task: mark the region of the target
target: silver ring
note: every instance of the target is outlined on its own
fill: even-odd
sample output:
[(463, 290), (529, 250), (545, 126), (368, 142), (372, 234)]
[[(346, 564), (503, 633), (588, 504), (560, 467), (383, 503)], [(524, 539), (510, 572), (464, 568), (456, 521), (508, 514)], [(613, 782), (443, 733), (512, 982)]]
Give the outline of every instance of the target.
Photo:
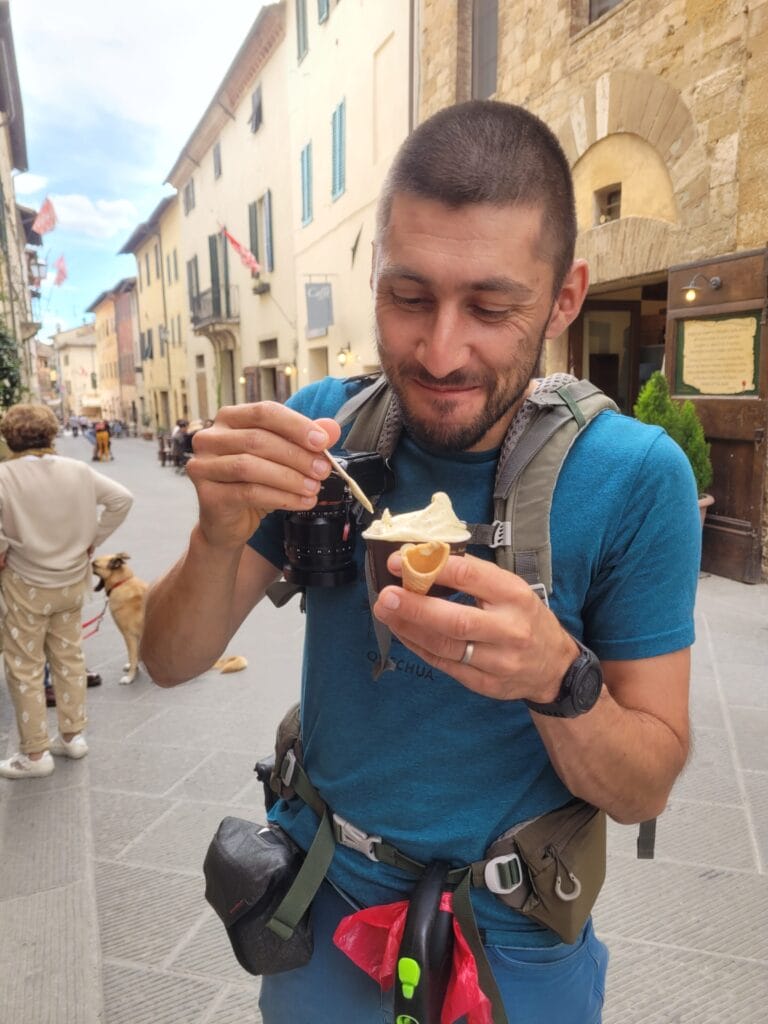
[(464, 652), (459, 662), (460, 664), (464, 665), (468, 665), (472, 658), (474, 651), (474, 643), (470, 641), (466, 643), (466, 647)]

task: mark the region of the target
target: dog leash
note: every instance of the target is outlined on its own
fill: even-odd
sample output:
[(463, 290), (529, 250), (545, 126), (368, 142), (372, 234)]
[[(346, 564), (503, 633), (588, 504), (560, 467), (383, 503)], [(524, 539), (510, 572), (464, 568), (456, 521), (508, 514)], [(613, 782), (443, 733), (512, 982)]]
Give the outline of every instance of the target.
[(104, 607), (98, 615), (82, 624), (81, 628), (85, 630), (96, 622), (96, 627), (86, 633), (83, 634), (82, 639), (86, 639), (96, 634), (100, 628), (101, 622), (106, 612), (108, 605), (108, 597), (105, 601)]

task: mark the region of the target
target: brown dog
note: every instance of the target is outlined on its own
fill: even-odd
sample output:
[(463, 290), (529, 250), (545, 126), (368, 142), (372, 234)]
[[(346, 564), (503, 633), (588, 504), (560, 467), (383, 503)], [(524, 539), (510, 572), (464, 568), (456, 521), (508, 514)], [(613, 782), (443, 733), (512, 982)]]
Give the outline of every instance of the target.
[(133, 682), (138, 670), (138, 650), (144, 622), (144, 606), (148, 584), (134, 575), (132, 571), (125, 563), (130, 557), (126, 552), (98, 557), (92, 561), (92, 571), (99, 577), (99, 581), (95, 587), (95, 591), (106, 590), (110, 612), (125, 641), (129, 660), (124, 667), (124, 674), (120, 680), (120, 684), (129, 684)]

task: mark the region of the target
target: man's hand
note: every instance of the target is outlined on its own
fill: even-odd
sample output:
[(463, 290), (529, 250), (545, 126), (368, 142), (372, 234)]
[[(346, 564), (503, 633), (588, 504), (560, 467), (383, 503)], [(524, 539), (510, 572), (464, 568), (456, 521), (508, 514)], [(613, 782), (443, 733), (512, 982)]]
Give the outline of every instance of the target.
[[(372, 611), (405, 645), (426, 662), (451, 676), (471, 690), (495, 699), (506, 700), (526, 698), (543, 704), (556, 699), (564, 673), (578, 654), (578, 647), (553, 614), (521, 578), (493, 563), (467, 555), (450, 557), (437, 582), (474, 597), (475, 606), (414, 594), (397, 587), (386, 587), (380, 595)], [(400, 575), (401, 557), (396, 554), (389, 557), (388, 566), (394, 574)], [(462, 663), (469, 642), (472, 646), (469, 663)]]
[(315, 505), (322, 480), (328, 476), (331, 467), (321, 451), (338, 441), (340, 426), (331, 419), (311, 420), (279, 403), (262, 402), (221, 408), (212, 427), (196, 432), (193, 442), (194, 456), (186, 467), (198, 494), (200, 528), (207, 542), (214, 547), (235, 549), (243, 546), (267, 513), (279, 509), (307, 511)]

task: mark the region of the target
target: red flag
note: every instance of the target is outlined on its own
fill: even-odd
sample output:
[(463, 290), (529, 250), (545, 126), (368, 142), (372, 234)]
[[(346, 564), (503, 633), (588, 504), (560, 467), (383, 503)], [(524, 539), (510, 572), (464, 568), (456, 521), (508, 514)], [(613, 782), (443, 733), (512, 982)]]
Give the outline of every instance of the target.
[(64, 255), (60, 255), (54, 263), (56, 273), (53, 284), (56, 286), (61, 286), (68, 276)]
[(42, 235), (53, 230), (57, 223), (57, 217), (52, 203), (50, 198), (46, 197), (38, 212), (32, 225), (32, 230), (38, 234)]
[(252, 252), (246, 248), (240, 243), (223, 227), (222, 232), (232, 248), (239, 256), (243, 265), (256, 274), (260, 273), (261, 267)]

